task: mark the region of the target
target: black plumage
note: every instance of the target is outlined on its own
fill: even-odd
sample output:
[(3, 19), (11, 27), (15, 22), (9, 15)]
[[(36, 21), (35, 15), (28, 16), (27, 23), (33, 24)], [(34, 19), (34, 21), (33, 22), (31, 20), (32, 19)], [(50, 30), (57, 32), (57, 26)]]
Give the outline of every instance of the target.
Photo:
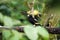
[[(36, 26), (40, 26), (40, 24), (38, 22), (38, 18), (40, 18), (36, 15), (35, 14), (33, 18), (33, 16), (28, 14), (27, 11), (22, 11), (24, 12), (20, 12), (24, 15), (27, 16), (28, 21), (32, 24)], [(39, 16), (41, 17), (40, 13)], [(29, 15), (29, 16), (28, 17), (28, 15)]]
[(38, 19), (35, 15), (35, 18), (31, 17), (33, 16), (31, 15), (28, 16), (28, 21), (32, 24), (36, 26), (40, 26), (39, 22), (38, 24)]
[(29, 22), (32, 22), (30, 23), (34, 24), (38, 21), (34, 20), (34, 19), (31, 15), (28, 17)]

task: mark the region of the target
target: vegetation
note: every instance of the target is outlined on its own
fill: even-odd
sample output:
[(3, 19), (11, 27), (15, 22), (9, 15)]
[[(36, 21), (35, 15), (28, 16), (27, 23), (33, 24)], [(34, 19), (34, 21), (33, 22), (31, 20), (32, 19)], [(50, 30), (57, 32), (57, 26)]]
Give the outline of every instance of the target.
[[(49, 34), (48, 32), (44, 27), (48, 26), (51, 27), (59, 27), (60, 25), (60, 18), (59, 20), (60, 14), (60, 4), (59, 0), (0, 0), (0, 25), (6, 27), (11, 28), (19, 26), (24, 26), (24, 33), (19, 32), (16, 30), (5, 30), (7, 29), (0, 30), (1, 33), (2, 31), (2, 39), (5, 40), (56, 40), (57, 39), (57, 35), (53, 34)], [(39, 24), (39, 26), (35, 26), (38, 24)], [(34, 21), (33, 23), (31, 22)], [(36, 21), (37, 19), (37, 23)]]

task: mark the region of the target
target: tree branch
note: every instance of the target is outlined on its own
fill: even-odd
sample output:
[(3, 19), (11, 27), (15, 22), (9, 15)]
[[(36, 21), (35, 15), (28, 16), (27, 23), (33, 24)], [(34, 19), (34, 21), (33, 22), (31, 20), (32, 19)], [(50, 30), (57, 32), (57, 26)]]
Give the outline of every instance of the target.
[[(50, 27), (46, 28), (49, 33), (54, 34), (60, 34), (60, 28), (48, 28)], [(23, 27), (19, 27), (15, 29), (20, 32), (24, 32), (24, 28)]]

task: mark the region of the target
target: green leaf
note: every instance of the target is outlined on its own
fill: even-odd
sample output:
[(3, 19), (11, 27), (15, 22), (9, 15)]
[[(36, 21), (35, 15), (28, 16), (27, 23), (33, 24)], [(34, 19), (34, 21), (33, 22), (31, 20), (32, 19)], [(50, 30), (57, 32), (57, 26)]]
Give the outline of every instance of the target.
[(25, 27), (24, 30), (25, 33), (27, 37), (31, 40), (37, 40), (38, 37), (37, 32), (34, 27), (28, 26), (29, 27)]
[(20, 39), (19, 35), (20, 36), (18, 32), (14, 30), (12, 30), (13, 33), (12, 38), (11, 36), (9, 40), (19, 40)]
[(20, 39), (20, 35), (17, 31), (13, 30), (4, 30), (3, 33), (3, 38), (7, 40), (19, 40)]
[(4, 25), (7, 26), (13, 26), (13, 20), (9, 17), (5, 16), (4, 19)]
[(10, 30), (5, 30), (2, 32), (3, 38), (7, 40), (11, 34)]
[(19, 32), (19, 40), (29, 40), (25, 34), (26, 33)]
[(16, 25), (21, 25), (21, 22), (18, 20), (13, 20), (13, 24)]
[(44, 39), (42, 40), (49, 40), (49, 34), (47, 30), (44, 28), (39, 26), (35, 28), (37, 29), (39, 35)]
[(1, 12), (0, 14), (0, 21), (2, 22), (4, 17), (3, 16)]
[(7, 26), (11, 27), (15, 25), (21, 25), (21, 22), (19, 20), (13, 19), (7, 16), (4, 16), (4, 21), (3, 21), (5, 26)]

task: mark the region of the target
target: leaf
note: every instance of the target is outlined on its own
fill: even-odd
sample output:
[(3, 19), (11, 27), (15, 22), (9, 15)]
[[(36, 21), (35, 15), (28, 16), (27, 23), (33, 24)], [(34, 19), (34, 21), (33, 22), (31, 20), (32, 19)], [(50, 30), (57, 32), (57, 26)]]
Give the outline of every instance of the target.
[(4, 17), (3, 16), (1, 12), (0, 14), (0, 21), (2, 22)]
[(42, 40), (49, 40), (49, 34), (47, 30), (44, 28), (39, 26), (35, 28), (37, 29), (39, 35), (44, 39)]
[(14, 25), (21, 25), (21, 22), (18, 20), (14, 19), (13, 22)]
[(2, 31), (3, 38), (5, 39), (9, 38), (9, 37), (11, 34), (10, 30), (6, 30)]
[(14, 30), (4, 30), (3, 33), (3, 38), (7, 40), (19, 40), (21, 35), (20, 34), (20, 33)]
[(13, 20), (9, 17), (5, 16), (4, 19), (4, 25), (7, 26), (11, 26), (9, 27), (13, 26)]
[(37, 32), (35, 29), (36, 28), (29, 26), (31, 27), (26, 27), (25, 26), (24, 31), (27, 37), (31, 40), (37, 40), (38, 37)]
[(26, 37), (27, 36), (22, 33), (23, 34), (22, 36), (20, 32), (20, 36), (21, 36), (19, 40), (30, 40)]
[[(12, 30), (13, 33), (12, 38), (11, 36), (9, 40), (19, 40), (20, 39), (19, 35), (20, 36), (18, 32), (14, 30)], [(13, 37), (13, 35), (14, 35), (14, 36)]]

